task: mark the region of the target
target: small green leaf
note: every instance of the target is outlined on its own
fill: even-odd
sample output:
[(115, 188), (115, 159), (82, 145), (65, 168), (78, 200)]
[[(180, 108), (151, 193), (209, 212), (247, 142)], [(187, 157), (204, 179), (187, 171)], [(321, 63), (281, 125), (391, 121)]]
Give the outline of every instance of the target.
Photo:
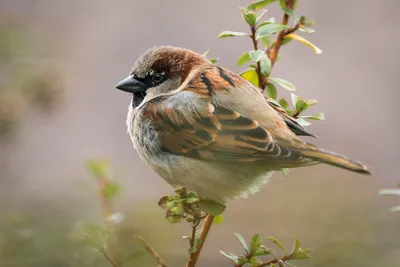
[(284, 247), (280, 241), (273, 237), (267, 237), (267, 239), (271, 241), (279, 248), (283, 251), (285, 252), (285, 248)]
[(264, 53), (264, 56), (261, 58), (260, 63), (261, 71), (262, 75), (267, 76), (270, 74), (271, 68), (271, 62), (268, 56)]
[(316, 113), (316, 114), (305, 116), (300, 116), (299, 118), (307, 119), (316, 120), (325, 120), (325, 116), (324, 113)]
[(285, 177), (287, 177), (289, 173), (289, 169), (288, 168), (284, 168), (283, 167), (282, 172)]
[(311, 258), (311, 254), (310, 256), (307, 252), (303, 251), (300, 247), (299, 250), (297, 252), (293, 253), (291, 258), (294, 259), (299, 260), (303, 260)]
[(208, 49), (201, 55), (205, 57), (206, 57), (210, 54), (211, 50), (209, 49)]
[(221, 214), (216, 216), (215, 216), (213, 220), (213, 224), (212, 222), (213, 225), (221, 224), (224, 220), (223, 216)]
[(246, 257), (240, 256), (238, 259), (238, 263), (241, 265), (246, 265), (244, 264), (248, 263), (248, 259)]
[(104, 178), (108, 176), (107, 173), (108, 167), (109, 169), (109, 165), (105, 160), (95, 159), (90, 159), (86, 161), (86, 164), (93, 177), (96, 179)]
[(227, 252), (220, 250), (219, 252), (226, 257), (231, 260), (235, 263), (238, 263), (238, 257), (232, 253), (228, 252)]
[(299, 20), (297, 16), (295, 15), (294, 10), (295, 9), (289, 9), (285, 7), (286, 8), (282, 8), (282, 10), (292, 18), (295, 22), (299, 22)]
[(319, 102), (318, 101), (314, 99), (310, 99), (306, 100), (307, 103), (310, 107), (315, 104)]
[(260, 256), (264, 256), (270, 254), (270, 253), (265, 247), (261, 246), (256, 252), (252, 254), (252, 255), (256, 257)]
[(233, 234), (235, 235), (235, 236), (241, 244), (241, 245), (246, 252), (247, 254), (249, 251), (249, 249), (247, 244), (243, 237), (238, 233)]
[(291, 101), (294, 107), (296, 106), (296, 101), (297, 103), (298, 96), (293, 93), (290, 94), (291, 98)]
[(218, 58), (214, 58), (216, 59), (210, 59), (210, 62), (214, 64), (215, 63), (220, 59)]
[(202, 199), (197, 203), (199, 204), (199, 208), (203, 211), (214, 216), (216, 216), (220, 214), (225, 210), (226, 206), (222, 204), (209, 199)]
[(257, 51), (250, 51), (248, 52), (249, 56), (253, 61), (258, 62), (262, 59), (262, 57), (266, 55), (264, 51), (260, 50), (255, 50)]
[(266, 36), (264, 37), (259, 39), (258, 41), (261, 42), (264, 47), (269, 47), (271, 43), (271, 41), (270, 36)]
[(292, 248), (292, 253), (293, 253), (297, 252), (300, 248), (300, 242), (298, 238), (295, 238), (294, 241), (293, 250)]
[(261, 1), (257, 1), (248, 5), (248, 9), (257, 10), (263, 8), (263, 7), (272, 3), (276, 1), (277, 0), (259, 0)]
[(182, 236), (183, 239), (188, 239), (189, 241), (191, 237), (189, 236)]
[(256, 23), (257, 17), (255, 13), (250, 11), (246, 8), (242, 8), (242, 17), (247, 24), (251, 26), (254, 26)]
[(297, 122), (302, 126), (305, 127), (311, 125), (311, 123), (305, 120), (303, 119), (305, 118), (297, 118)]
[(224, 31), (219, 34), (218, 39), (229, 37), (244, 36), (249, 36), (249, 34), (241, 32), (228, 31)]
[(293, 40), (294, 39), (284, 37), (281, 46), (282, 44), (282, 46), (287, 44)]
[(295, 107), (297, 114), (299, 114), (306, 110), (306, 109), (310, 107), (309, 106), (307, 102), (303, 99), (300, 97), (298, 97), (296, 103), (295, 102)]
[(191, 246), (188, 250), (188, 253), (191, 254), (195, 253), (197, 250), (197, 249), (194, 245), (192, 248)]
[(277, 97), (277, 90), (274, 84), (270, 83), (267, 83), (265, 89), (269, 98), (276, 99)]
[(194, 191), (189, 191), (187, 194), (186, 199), (186, 203), (191, 204), (189, 203), (193, 203), (199, 201), (199, 199), (197, 193), (193, 192)]
[(120, 191), (120, 187), (117, 183), (111, 182), (109, 182), (103, 187), (102, 192), (103, 197), (109, 200), (116, 197)]
[(246, 63), (251, 60), (250, 55), (249, 57), (249, 52), (246, 52), (243, 54), (238, 58), (237, 65), (241, 66), (242, 65)]
[(257, 251), (258, 251), (264, 241), (261, 235), (259, 234), (257, 234), (253, 236), (250, 243), (250, 252), (249, 250), (250, 255), (252, 255)]
[(317, 55), (322, 54), (322, 50), (320, 49), (316, 46), (304, 38), (296, 34), (292, 34), (294, 33), (284, 36), (287, 38), (290, 38), (298, 41), (308, 46), (314, 50), (314, 51)]
[(285, 98), (281, 98), (278, 102), (282, 108), (286, 109), (288, 107), (288, 103), (286, 99)]
[(257, 28), (258, 29), (263, 26), (268, 24), (272, 24), (276, 22), (275, 18), (273, 17), (271, 17), (269, 18), (263, 22), (258, 25)]
[(268, 10), (266, 9), (264, 10), (262, 10), (258, 15), (257, 13), (256, 23), (258, 23), (264, 15), (265, 15)]
[(279, 0), (279, 3), (280, 7), (282, 10), (286, 8), (286, 0)]
[(240, 74), (240, 76), (241, 76), (248, 81), (257, 87), (258, 87), (259, 82), (258, 80), (258, 76), (257, 72), (253, 69), (250, 69)]
[(400, 196), (400, 189), (383, 189), (379, 190), (379, 195), (386, 196)]
[(391, 212), (399, 212), (400, 210), (400, 205), (392, 207), (388, 210)]
[(275, 84), (276, 85), (287, 90), (291, 91), (295, 91), (296, 89), (293, 83), (290, 82), (286, 80), (279, 78), (273, 77), (269, 77), (269, 80)]
[(256, 34), (256, 40), (258, 40), (263, 37), (268, 36), (286, 29), (288, 27), (285, 25), (274, 23), (268, 23), (270, 24), (266, 24), (259, 27)]
[(250, 266), (257, 266), (263, 263), (262, 262), (262, 261), (256, 257), (252, 257), (250, 260)]
[(175, 201), (170, 201), (166, 202), (165, 208), (166, 207), (168, 209), (170, 209), (176, 206), (177, 206), (177, 202)]

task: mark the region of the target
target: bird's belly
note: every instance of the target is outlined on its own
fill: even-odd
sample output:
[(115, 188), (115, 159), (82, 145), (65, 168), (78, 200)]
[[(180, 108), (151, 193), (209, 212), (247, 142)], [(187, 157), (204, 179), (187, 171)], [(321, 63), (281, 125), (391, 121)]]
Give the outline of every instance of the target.
[(152, 168), (165, 180), (176, 189), (181, 187), (185, 187), (190, 191), (195, 191), (200, 197), (214, 199), (212, 200), (223, 202), (229, 199), (241, 197), (246, 197), (251, 194), (258, 192), (262, 185), (267, 183), (269, 178), (272, 173), (262, 165), (251, 163), (224, 163), (199, 160), (182, 156), (173, 155), (168, 153), (163, 153), (156, 157), (146, 160)]

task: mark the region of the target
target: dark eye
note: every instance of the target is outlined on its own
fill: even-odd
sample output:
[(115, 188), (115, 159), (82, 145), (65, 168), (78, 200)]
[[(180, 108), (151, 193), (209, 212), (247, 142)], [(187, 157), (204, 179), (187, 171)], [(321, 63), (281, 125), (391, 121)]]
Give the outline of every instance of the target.
[(163, 75), (159, 73), (155, 73), (152, 77), (152, 81), (155, 83), (157, 83), (161, 81), (162, 81), (163, 77)]

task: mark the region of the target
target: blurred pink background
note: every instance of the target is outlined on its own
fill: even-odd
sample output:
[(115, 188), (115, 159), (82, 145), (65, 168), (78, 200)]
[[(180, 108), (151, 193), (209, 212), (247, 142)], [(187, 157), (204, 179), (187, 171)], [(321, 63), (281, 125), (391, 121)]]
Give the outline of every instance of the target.
[[(246, 26), (242, 21), (238, 7), (247, 5), (249, 1), (242, 0), (218, 1), (152, 1), (126, 0), (114, 1), (2, 0), (0, 4), (0, 25), (19, 25), (29, 34), (36, 57), (30, 65), (49, 65), (62, 82), (62, 93), (56, 107), (50, 112), (39, 112), (30, 108), (24, 109), (12, 140), (0, 141), (0, 167), (2, 171), (0, 183), (0, 212), (5, 215), (20, 210), (43, 213), (43, 220), (50, 220), (62, 213), (72, 220), (99, 220), (99, 210), (93, 183), (86, 172), (84, 163), (87, 158), (105, 158), (112, 164), (116, 179), (124, 188), (116, 209), (127, 213), (133, 210), (135, 219), (129, 222), (156, 246), (167, 260), (182, 267), (186, 256), (187, 243), (179, 237), (190, 232), (188, 225), (170, 226), (164, 219), (163, 211), (156, 206), (160, 197), (174, 191), (141, 161), (132, 146), (126, 131), (125, 119), (130, 96), (115, 89), (114, 85), (128, 74), (133, 63), (147, 48), (156, 45), (171, 45), (185, 47), (201, 53), (210, 48), (212, 57), (220, 57), (220, 65), (238, 72), (244, 69), (236, 66), (236, 57), (251, 48), (251, 40), (244, 38), (217, 40), (217, 35), (223, 30), (246, 31)], [(313, 259), (297, 264), (301, 266), (394, 266), (399, 264), (400, 242), (400, 213), (389, 213), (388, 208), (399, 203), (400, 199), (378, 196), (379, 188), (394, 187), (399, 180), (400, 156), (399, 126), (397, 113), (400, 93), (397, 87), (400, 83), (399, 46), (400, 37), (397, 24), (400, 1), (299, 1), (297, 13), (316, 20), (316, 32), (306, 37), (325, 52), (318, 57), (307, 46), (294, 42), (282, 48), (281, 59), (274, 68), (273, 76), (284, 78), (294, 83), (300, 96), (320, 100), (309, 112), (325, 112), (326, 121), (316, 121), (308, 129), (320, 137), (312, 143), (362, 161), (372, 168), (374, 176), (362, 176), (324, 165), (293, 170), (287, 179), (276, 173), (269, 185), (251, 199), (228, 202), (224, 223), (213, 228), (198, 266), (233, 266), (217, 250), (240, 252), (240, 247), (233, 237), (233, 232), (239, 232), (248, 238), (255, 233), (280, 238), (290, 248), (293, 236), (298, 236), (304, 245), (315, 250)], [(283, 13), (275, 3), (267, 13), (279, 21)], [(147, 262), (137, 266), (154, 266), (150, 258)], [(281, 89), (278, 94), (288, 96)], [(163, 232), (159, 238), (155, 231)]]

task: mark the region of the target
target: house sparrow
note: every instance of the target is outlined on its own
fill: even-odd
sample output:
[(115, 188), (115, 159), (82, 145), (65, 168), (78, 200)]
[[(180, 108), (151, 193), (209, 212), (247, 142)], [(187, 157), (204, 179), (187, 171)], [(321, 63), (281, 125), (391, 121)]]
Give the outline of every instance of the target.
[(233, 72), (212, 63), (203, 56), (190, 50), (168, 46), (150, 48), (136, 61), (129, 76), (117, 84), (116, 88), (133, 94), (127, 118), (128, 132), (135, 148), (142, 159), (146, 162), (164, 179), (175, 188), (185, 187), (189, 190), (195, 191), (201, 197), (220, 202), (258, 192), (261, 185), (266, 183), (272, 171), (324, 163), (360, 173), (369, 174), (367, 167), (359, 162), (351, 160), (339, 154), (316, 147), (301, 140), (297, 135), (311, 135), (293, 118), (283, 110), (266, 99), (258, 88)]

